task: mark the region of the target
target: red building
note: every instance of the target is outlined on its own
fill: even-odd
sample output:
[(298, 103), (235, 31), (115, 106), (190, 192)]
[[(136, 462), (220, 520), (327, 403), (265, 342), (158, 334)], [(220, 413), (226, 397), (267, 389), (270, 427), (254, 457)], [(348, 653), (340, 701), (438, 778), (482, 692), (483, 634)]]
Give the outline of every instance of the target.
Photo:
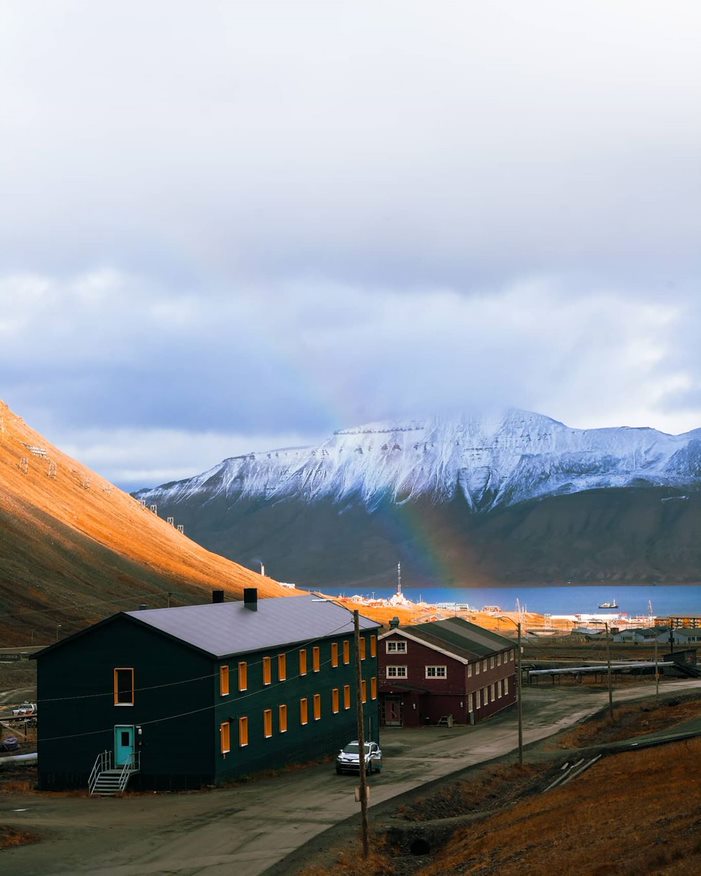
[(455, 723), (476, 723), (516, 703), (516, 646), (512, 641), (460, 618), (454, 618), (404, 627), (395, 626), (378, 639), (379, 687), (382, 723), (386, 726), (416, 726), (435, 723), (450, 715)]

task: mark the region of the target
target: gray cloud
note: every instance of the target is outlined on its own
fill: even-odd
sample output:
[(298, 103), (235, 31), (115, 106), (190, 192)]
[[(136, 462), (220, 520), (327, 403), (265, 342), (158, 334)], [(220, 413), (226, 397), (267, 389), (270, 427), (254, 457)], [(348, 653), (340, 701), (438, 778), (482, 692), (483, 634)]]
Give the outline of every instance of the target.
[[(441, 4), (416, 2), (111, 3), (67, 2), (57, 6), (24, 0), (0, 8), (0, 363), (6, 400), (30, 421), (124, 483), (204, 469), (226, 443), (207, 436), (230, 436), (232, 444), (312, 439), (347, 423), (464, 404), (505, 403), (536, 409), (576, 425), (649, 424), (675, 432), (701, 423), (698, 328), (701, 60), (694, 39), (701, 17), (694, 2), (641, 2)], [(125, 437), (134, 442), (132, 466), (122, 458)]]

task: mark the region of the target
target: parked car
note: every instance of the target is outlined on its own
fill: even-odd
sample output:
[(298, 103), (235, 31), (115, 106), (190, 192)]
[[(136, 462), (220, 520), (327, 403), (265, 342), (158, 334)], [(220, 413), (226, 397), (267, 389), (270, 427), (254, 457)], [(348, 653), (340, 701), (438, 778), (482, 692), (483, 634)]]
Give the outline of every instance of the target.
[(36, 715), (37, 711), (37, 707), (36, 704), (25, 701), (19, 707), (11, 709), (13, 717), (30, 717)]
[[(358, 773), (360, 768), (360, 748), (358, 740), (354, 740), (347, 744), (339, 753), (336, 760), (336, 773), (341, 774), (345, 772), (354, 772)], [(365, 767), (366, 773), (380, 772), (382, 768), (382, 753), (377, 742), (365, 742)]]
[(13, 736), (8, 736), (1, 740), (0, 741), (0, 752), (13, 752), (19, 750), (19, 742), (17, 738)]

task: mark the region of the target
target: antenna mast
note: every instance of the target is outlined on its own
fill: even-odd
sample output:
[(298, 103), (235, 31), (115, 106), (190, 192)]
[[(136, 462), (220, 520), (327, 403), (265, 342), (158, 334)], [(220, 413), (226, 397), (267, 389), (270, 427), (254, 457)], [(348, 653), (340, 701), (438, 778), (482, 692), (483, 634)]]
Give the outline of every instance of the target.
[(401, 596), (401, 564), (402, 563), (398, 562), (397, 567), (397, 594)]

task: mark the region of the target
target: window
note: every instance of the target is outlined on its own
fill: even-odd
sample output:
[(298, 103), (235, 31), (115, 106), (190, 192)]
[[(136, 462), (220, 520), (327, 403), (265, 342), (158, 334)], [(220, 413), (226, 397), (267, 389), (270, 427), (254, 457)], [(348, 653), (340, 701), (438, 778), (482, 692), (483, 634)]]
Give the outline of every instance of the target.
[(497, 662), (497, 666), (501, 666), (502, 662), (502, 655), (500, 652), (497, 656), (496, 660)]
[(347, 666), (350, 662), (350, 644), (348, 640), (343, 640), (343, 663)]
[(475, 675), (479, 675), (480, 673), (481, 665), (479, 661), (478, 660), (475, 664)]
[(333, 642), (331, 645), (331, 666), (335, 668), (339, 666), (339, 651), (337, 642)]
[(249, 741), (248, 734), (248, 717), (239, 717), (239, 746), (243, 747), (247, 746)]
[(490, 669), (496, 668), (495, 667), (495, 657), (493, 656), (492, 655), (489, 659), (489, 663)]
[(363, 679), (361, 682), (361, 699), (362, 703), (367, 703), (367, 682)]
[(243, 691), (247, 690), (247, 664), (244, 660), (238, 663), (238, 683), (239, 691)]
[(469, 693), (468, 696), (468, 712), (472, 712), (474, 709), (474, 697), (473, 693)]
[(273, 732), (272, 711), (271, 709), (266, 709), (263, 713), (264, 737), (268, 738), (272, 737)]
[(230, 730), (231, 728), (230, 721), (225, 721), (220, 724), (220, 752), (225, 755), (227, 753), (231, 751), (230, 738)]
[(333, 714), (337, 714), (340, 709), (340, 704), (339, 689), (335, 687), (332, 691), (332, 710)]
[(282, 654), (278, 655), (278, 681), (285, 681), (287, 672), (286, 659), (286, 654)]
[(229, 674), (229, 669), (228, 664), (224, 666), (220, 666), (220, 695), (225, 696), (230, 693)]
[(467, 669), (467, 678), (472, 677), (473, 672), (472, 671), (473, 669), (472, 664), (468, 664)]
[(371, 681), (371, 699), (376, 701), (377, 697), (377, 678), (372, 676)]
[(482, 668), (483, 672), (487, 672), (488, 668), (488, 662), (486, 658), (482, 661)]
[(481, 706), (481, 691), (477, 690), (475, 694), (476, 703), (476, 707), (478, 710)]
[(113, 673), (114, 699), (114, 705), (121, 706), (134, 706), (134, 668), (115, 668)]
[(288, 708), (286, 704), (281, 704), (278, 709), (279, 713), (279, 732), (283, 733), (287, 732), (288, 726), (288, 715), (287, 708)]
[(307, 652), (306, 648), (304, 649), (300, 649), (299, 654), (299, 674), (302, 676), (307, 674)]
[(386, 666), (386, 678), (408, 678), (407, 666), (406, 665), (402, 666)]
[(509, 653), (509, 661), (512, 662), (513, 662), (514, 658), (514, 653), (515, 652), (511, 651)]
[(313, 701), (313, 713), (315, 722), (321, 718), (321, 694), (314, 694)]
[(492, 683), (490, 686), (491, 702), (494, 702), (496, 698), (495, 693), (495, 683)]
[(377, 637), (373, 635), (370, 638), (370, 654), (372, 658), (376, 657), (377, 653)]
[(506, 678), (503, 680), (504, 688), (504, 695), (508, 695), (509, 689), (509, 680), (510, 679)]
[(386, 643), (386, 654), (401, 653), (407, 653), (407, 642), (404, 640), (398, 640), (388, 640)]
[(502, 689), (502, 681), (498, 679), (497, 686), (497, 698), (501, 698), (503, 694)]
[(432, 666), (425, 666), (425, 678), (447, 678), (447, 666), (443, 665), (436, 665)]
[(263, 674), (263, 685), (270, 685), (272, 681), (272, 675), (271, 658), (267, 656), (263, 658), (262, 662)]
[(314, 646), (313, 649), (312, 660), (313, 672), (320, 672), (320, 646)]
[(361, 636), (359, 639), (359, 651), (361, 660), (366, 660), (366, 638)]
[(347, 710), (351, 708), (351, 692), (350, 685), (344, 685), (344, 709)]
[(300, 699), (300, 724), (304, 725), (308, 724), (309, 717), (308, 716), (308, 700), (305, 696), (305, 698)]

